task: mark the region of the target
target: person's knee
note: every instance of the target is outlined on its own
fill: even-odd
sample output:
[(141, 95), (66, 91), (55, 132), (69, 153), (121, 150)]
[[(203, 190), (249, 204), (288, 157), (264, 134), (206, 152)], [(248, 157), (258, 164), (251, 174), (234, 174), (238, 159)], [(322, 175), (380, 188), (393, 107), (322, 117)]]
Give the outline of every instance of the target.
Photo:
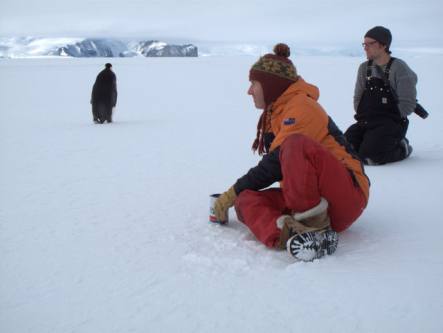
[(245, 207), (264, 206), (271, 205), (280, 206), (284, 205), (284, 201), (282, 191), (280, 188), (270, 188), (263, 190), (259, 191), (251, 190), (247, 189), (238, 194), (236, 199), (234, 203), (236, 209), (244, 209)]
[(305, 143), (307, 140), (311, 140), (309, 138), (304, 135), (297, 133), (289, 135), (284, 141), (283, 140), (282, 147), (291, 146), (298, 146), (298, 147)]
[(251, 194), (252, 193), (256, 191), (247, 190), (243, 190), (240, 194), (239, 193), (236, 199), (236, 203), (239, 202), (241, 202), (245, 200), (245, 198), (248, 198)]
[(246, 211), (248, 210), (250, 206), (256, 203), (261, 199), (260, 192), (246, 189), (248, 190), (243, 190), (237, 197), (235, 200), (234, 204), (234, 208), (236, 212), (237, 216), (240, 221), (244, 222), (244, 218), (245, 212)]
[(363, 141), (358, 152), (361, 157), (365, 159), (370, 159), (370, 161), (376, 164), (384, 164), (393, 161), (398, 153), (400, 146), (396, 138), (388, 138), (384, 140), (380, 140), (377, 136), (377, 138), (368, 138), (367, 140)]
[(319, 143), (308, 137), (304, 135), (300, 134), (292, 134), (285, 139), (281, 146), (280, 153), (280, 160), (282, 164), (284, 161), (297, 159), (298, 157), (309, 156), (313, 156), (317, 154), (320, 150), (324, 149)]
[(257, 198), (257, 191), (248, 190), (244, 190), (239, 194), (238, 194), (236, 199), (235, 200), (234, 205), (236, 209), (236, 210), (240, 210), (252, 200), (254, 200), (254, 198)]
[(359, 155), (364, 158), (370, 158), (370, 159), (375, 161), (377, 159), (381, 152), (381, 146), (373, 143), (369, 141), (363, 141), (360, 146), (359, 150), (358, 151)]
[(352, 146), (355, 151), (358, 151), (363, 138), (364, 130), (357, 124), (353, 124), (348, 128), (344, 134), (344, 136), (349, 144)]
[(283, 142), (281, 146), (281, 153), (287, 152), (291, 155), (295, 154), (298, 152), (302, 152), (308, 148), (313, 146), (316, 144), (313, 140), (306, 136), (301, 134), (293, 134), (289, 136), (283, 141)]

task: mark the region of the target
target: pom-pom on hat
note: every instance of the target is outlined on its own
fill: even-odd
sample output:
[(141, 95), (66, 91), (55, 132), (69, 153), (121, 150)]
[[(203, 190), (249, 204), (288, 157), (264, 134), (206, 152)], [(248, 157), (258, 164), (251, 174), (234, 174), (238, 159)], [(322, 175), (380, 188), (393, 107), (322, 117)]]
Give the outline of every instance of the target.
[(273, 48), (274, 54), (267, 54), (263, 56), (254, 64), (250, 70), (249, 77), (250, 81), (257, 81), (261, 83), (263, 90), (266, 106), (269, 106), (273, 102), (293, 83), (298, 80), (298, 76), (296, 68), (289, 58), (290, 54), (290, 49), (288, 45), (280, 43)]

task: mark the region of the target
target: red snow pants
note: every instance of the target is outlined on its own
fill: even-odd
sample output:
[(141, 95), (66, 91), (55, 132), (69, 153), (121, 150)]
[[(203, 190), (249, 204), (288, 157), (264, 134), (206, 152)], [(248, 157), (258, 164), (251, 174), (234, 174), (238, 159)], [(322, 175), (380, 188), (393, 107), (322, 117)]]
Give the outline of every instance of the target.
[(295, 134), (286, 138), (280, 148), (280, 160), (282, 175), (282, 188), (276, 188), (259, 191), (245, 190), (240, 193), (235, 202), (236, 213), (240, 221), (247, 225), (257, 239), (269, 247), (274, 247), (279, 238), (280, 232), (276, 225), (277, 218), (284, 214), (289, 214), (297, 212), (303, 212), (319, 204), (321, 196), (328, 201), (328, 213), (331, 220), (331, 227), (338, 232), (345, 230), (360, 216), (367, 204), (364, 194), (354, 182), (348, 169), (320, 144), (303, 135)]

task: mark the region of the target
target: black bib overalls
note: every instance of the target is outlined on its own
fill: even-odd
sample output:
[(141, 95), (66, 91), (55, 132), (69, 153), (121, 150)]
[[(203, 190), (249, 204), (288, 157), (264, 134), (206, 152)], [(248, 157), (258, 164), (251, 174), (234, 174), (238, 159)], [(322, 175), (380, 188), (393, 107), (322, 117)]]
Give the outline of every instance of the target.
[(400, 143), (405, 137), (408, 126), (408, 122), (407, 118), (402, 118), (398, 108), (396, 98), (389, 84), (389, 74), (390, 66), (395, 58), (391, 58), (384, 71), (383, 78), (372, 77), (372, 61), (368, 61), (366, 84), (365, 90), (360, 101), (355, 118), (358, 122), (352, 125), (345, 133), (346, 138), (352, 145), (363, 161), (378, 164), (384, 164), (401, 160), (406, 157), (404, 148)]

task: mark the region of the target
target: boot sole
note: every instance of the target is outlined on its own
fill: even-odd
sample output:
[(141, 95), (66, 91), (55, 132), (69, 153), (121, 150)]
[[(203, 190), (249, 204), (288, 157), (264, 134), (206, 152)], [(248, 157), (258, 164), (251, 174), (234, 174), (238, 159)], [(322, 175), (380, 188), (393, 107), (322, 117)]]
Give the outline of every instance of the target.
[(330, 255), (336, 251), (338, 244), (338, 233), (332, 230), (328, 230), (321, 232), (307, 232), (295, 235), (288, 239), (287, 244), (287, 250), (290, 255), (299, 260), (308, 262), (323, 257), (325, 254)]

